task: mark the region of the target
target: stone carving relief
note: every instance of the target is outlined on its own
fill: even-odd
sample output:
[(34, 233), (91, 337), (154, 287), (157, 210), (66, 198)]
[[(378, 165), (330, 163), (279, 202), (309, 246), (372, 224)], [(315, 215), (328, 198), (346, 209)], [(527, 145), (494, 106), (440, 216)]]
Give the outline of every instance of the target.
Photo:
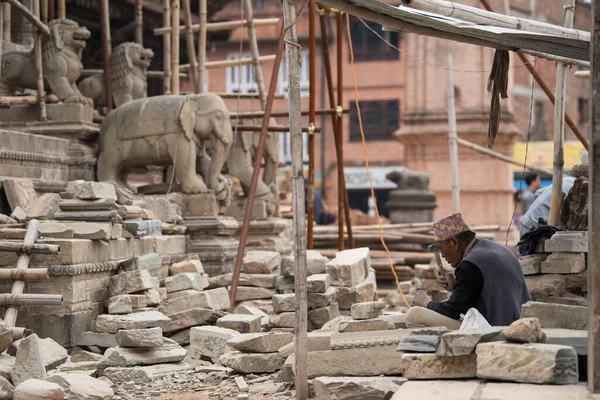
[[(111, 89), (114, 101), (115, 108), (130, 101), (147, 97), (147, 71), (153, 57), (153, 51), (138, 44), (129, 42), (130, 43), (122, 43), (113, 50), (110, 57)], [(96, 106), (106, 106), (106, 98), (103, 74), (97, 74), (86, 78), (77, 86), (84, 95), (93, 99)]]
[(112, 180), (125, 187), (126, 171), (151, 165), (172, 165), (176, 180), (180, 183), (182, 192), (187, 194), (204, 193), (212, 189), (220, 201), (229, 196), (230, 187), (228, 181), (221, 174), (233, 142), (233, 136), (229, 112), (224, 102), (219, 96), (212, 94), (199, 94), (184, 96), (159, 96), (131, 101), (110, 112), (103, 122), (100, 129), (100, 151), (97, 170), (98, 179), (102, 181)]
[[(93, 105), (92, 100), (82, 95), (76, 85), (76, 81), (80, 76), (82, 68), (81, 54), (91, 33), (84, 27), (80, 27), (77, 22), (66, 19), (59, 19), (49, 22), (50, 35), (42, 39), (42, 57), (44, 78), (51, 91), (64, 103), (77, 103), (87, 105)], [(36, 73), (33, 50), (28, 52), (15, 51), (4, 54), (2, 60), (2, 75), (0, 81), (2, 85), (0, 91), (4, 94), (12, 94), (16, 91), (22, 91), (26, 89), (36, 89)]]

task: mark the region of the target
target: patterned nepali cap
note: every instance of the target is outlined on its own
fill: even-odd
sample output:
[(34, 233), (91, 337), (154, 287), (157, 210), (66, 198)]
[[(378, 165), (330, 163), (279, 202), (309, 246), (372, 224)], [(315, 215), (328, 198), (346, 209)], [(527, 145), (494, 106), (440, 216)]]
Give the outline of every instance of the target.
[(461, 213), (457, 213), (443, 218), (433, 224), (434, 240), (435, 242), (439, 242), (448, 240), (460, 234), (471, 230), (463, 219)]

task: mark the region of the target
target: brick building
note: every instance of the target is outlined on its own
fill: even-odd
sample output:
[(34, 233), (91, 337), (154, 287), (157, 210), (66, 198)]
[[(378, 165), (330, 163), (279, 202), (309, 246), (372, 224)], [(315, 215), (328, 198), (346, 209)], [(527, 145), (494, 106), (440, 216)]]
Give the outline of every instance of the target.
[[(445, 91), (446, 81), (445, 59), (447, 54), (453, 54), (455, 72), (454, 77), (459, 136), (485, 146), (490, 97), (486, 90), (487, 80), (495, 50), (416, 35), (382, 31), (381, 26), (351, 17), (351, 30), (361, 114), (366, 135), (369, 160), (376, 186), (377, 201), (383, 214), (387, 194), (392, 187), (383, 177), (391, 169), (404, 167), (429, 172), (431, 188), (439, 198), (435, 217), (451, 212)], [(460, 148), (461, 210), (473, 224), (508, 224), (513, 211), (513, 166)], [(345, 169), (351, 207), (366, 210), (369, 192), (364, 169), (365, 156), (360, 139), (346, 30), (344, 25), (344, 58), (343, 71), (344, 107), (351, 111), (344, 116), (344, 145)], [(511, 56), (509, 99), (502, 102), (504, 114), (495, 150), (511, 156), (514, 142), (526, 139), (529, 120), (529, 103), (531, 92), (531, 77), (517, 57)], [(336, 159), (330, 116), (318, 116), (317, 125), (323, 129), (316, 137), (316, 180), (332, 209), (337, 205)], [(562, 23), (562, 0), (496, 0), (490, 2), (497, 11), (558, 24)], [(209, 70), (207, 74), (208, 90), (216, 92), (256, 92), (252, 65)], [(207, 55), (209, 61), (249, 56), (246, 29), (238, 29), (227, 36), (210, 39)], [(568, 110), (585, 134), (589, 128), (587, 105), (589, 94), (587, 81), (573, 78), (575, 68), (571, 69), (568, 84)], [(534, 92), (531, 140), (548, 140), (552, 138), (553, 107), (537, 86)], [(302, 46), (301, 85), (303, 110), (308, 110), (308, 11), (296, 21), (299, 39)], [(320, 31), (317, 23), (317, 77), (316, 100), (317, 108), (329, 108), (321, 49)], [(261, 55), (274, 54), (278, 38), (279, 26), (257, 27)], [(253, 0), (255, 18), (282, 16), (279, 0)], [(583, 0), (577, 0), (575, 23), (576, 28), (590, 30), (591, 7)], [(536, 69), (553, 89), (555, 80), (555, 63), (538, 59)], [(259, 99), (227, 99), (231, 111), (259, 110)], [(239, 19), (243, 12), (235, 1), (212, 17), (213, 21)], [(289, 134), (281, 134), (280, 162), (290, 164)], [(277, 93), (285, 95), (287, 91), (287, 71), (284, 59), (278, 78)], [(335, 78), (335, 20), (329, 20), (329, 42)], [(287, 99), (276, 99), (273, 110), (287, 111)], [(270, 81), (272, 64), (264, 64), (263, 71), (266, 84)], [(479, 0), (462, 0), (464, 4), (479, 6)], [(377, 31), (392, 47), (371, 31)], [(575, 138), (567, 127), (567, 139)], [(288, 123), (282, 118), (278, 123)]]

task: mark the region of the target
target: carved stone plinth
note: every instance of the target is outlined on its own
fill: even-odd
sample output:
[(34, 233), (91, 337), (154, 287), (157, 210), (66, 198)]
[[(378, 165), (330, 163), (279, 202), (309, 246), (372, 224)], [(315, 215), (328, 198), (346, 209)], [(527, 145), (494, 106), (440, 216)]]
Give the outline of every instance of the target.
[[(255, 199), (252, 210), (252, 220), (265, 220), (274, 215), (273, 214), (274, 208), (273, 203), (263, 199)], [(225, 215), (233, 217), (239, 220), (243, 220), (244, 216), (246, 212), (246, 200), (245, 199), (241, 200), (234, 200), (231, 204), (227, 209)]]
[(207, 273), (212, 276), (228, 273), (233, 271), (234, 264), (237, 253), (238, 243), (234, 236), (240, 225), (234, 218), (228, 217), (218, 217), (184, 217), (184, 224), (187, 228), (187, 252), (198, 254)]
[[(259, 220), (251, 220), (249, 233), (246, 245), (246, 250), (254, 250), (277, 251), (283, 256), (290, 255), (293, 249), (292, 242), (289, 238), (285, 237), (284, 231), (291, 227), (292, 221), (287, 219), (270, 217), (271, 218)], [(239, 220), (240, 226), (236, 233), (236, 237), (238, 241), (241, 234), (242, 222)]]
[(408, 223), (429, 222), (433, 221), (433, 214), (436, 207), (437, 207), (435, 194), (426, 189), (422, 190), (413, 190), (397, 189), (390, 192), (388, 199), (385, 205), (389, 212), (391, 223), (396, 224)]
[[(93, 109), (89, 105), (75, 104), (46, 104), (47, 117), (49, 121), (83, 121), (92, 122), (93, 116)], [(35, 105), (14, 105), (13, 107), (0, 109), (0, 119), (3, 124), (35, 122), (39, 122), (39, 106)]]

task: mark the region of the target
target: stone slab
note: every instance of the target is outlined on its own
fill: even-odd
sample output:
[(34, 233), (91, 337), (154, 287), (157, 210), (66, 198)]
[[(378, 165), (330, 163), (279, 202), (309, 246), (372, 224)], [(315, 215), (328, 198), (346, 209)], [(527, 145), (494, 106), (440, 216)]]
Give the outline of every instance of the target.
[(130, 367), (134, 366), (158, 364), (175, 362), (179, 362), (183, 360), (188, 352), (185, 349), (174, 342), (165, 338), (163, 346), (152, 348), (127, 348), (119, 347), (109, 348), (105, 353), (101, 364), (103, 368), (112, 367)]
[(228, 345), (234, 349), (246, 353), (273, 353), (278, 351), (282, 347), (294, 341), (294, 335), (290, 333), (278, 332), (268, 332), (266, 333), (254, 333), (242, 334), (234, 337), (228, 341)]
[(283, 365), (286, 360), (277, 353), (243, 353), (235, 351), (231, 351), (221, 356), (219, 360), (221, 364), (230, 368), (238, 372), (249, 374), (250, 373), (270, 373), (278, 371)]
[(541, 273), (542, 262), (545, 261), (548, 255), (544, 253), (540, 254), (533, 254), (519, 257), (519, 261), (524, 275), (533, 275)]
[(556, 329), (543, 329), (546, 339), (545, 344), (553, 344), (573, 347), (577, 352), (578, 355), (588, 355), (588, 330)]
[(165, 286), (168, 293), (176, 292), (186, 290), (202, 290), (208, 286), (208, 282), (207, 278), (203, 279), (203, 274), (186, 272), (188, 273), (182, 273), (169, 277), (165, 279)]
[(352, 305), (356, 303), (367, 302), (372, 301), (374, 297), (376, 287), (374, 282), (367, 280), (351, 288), (343, 287), (336, 287), (336, 293), (335, 300), (339, 305), (340, 310), (351, 310)]
[[(517, 399), (522, 397), (497, 397), (487, 398), (475, 397), (480, 390), (480, 381), (471, 380), (463, 381), (409, 381), (403, 384), (395, 393), (390, 400), (421, 399), (425, 400), (461, 400), (479, 398), (482, 400)], [(526, 398), (531, 399), (528, 395)]]
[(78, 180), (76, 181), (70, 181), (67, 186), (66, 191), (72, 193), (75, 198), (83, 200), (94, 200), (106, 198), (112, 199), (116, 201), (117, 197), (114, 185), (109, 183)]
[(276, 313), (291, 312), (295, 311), (295, 298), (296, 300), (295, 294), (277, 294), (273, 295), (272, 299), (273, 305), (273, 311)]
[(59, 372), (48, 377), (48, 381), (55, 383), (62, 387), (65, 392), (65, 399), (86, 399), (111, 400), (115, 394), (109, 385), (101, 380), (93, 378), (83, 373), (67, 373)]
[(37, 335), (33, 334), (23, 339), (21, 342), (16, 356), (14, 368), (10, 371), (10, 375), (13, 385), (17, 386), (23, 382), (31, 378), (45, 380), (47, 376), (46, 373), (46, 369), (44, 365), (43, 352), (42, 348), (43, 344)]
[(128, 294), (143, 291), (149, 289), (154, 288), (155, 284), (148, 270), (142, 270), (140, 271), (131, 271), (115, 275), (110, 278), (109, 290), (111, 297), (122, 294)]
[[(329, 261), (327, 257), (322, 256), (320, 252), (313, 250), (307, 250), (307, 275), (320, 274), (326, 273), (326, 265), (328, 261)], [(287, 256), (282, 259), (282, 263), (281, 272), (282, 276), (287, 277), (294, 277), (294, 256)]]
[(363, 254), (352, 250), (339, 252), (336, 256), (336, 258), (328, 262), (326, 268), (327, 274), (330, 274), (331, 286), (352, 287), (364, 281), (366, 274), (365, 266), (367, 262)]
[(224, 314), (220, 312), (203, 308), (193, 308), (181, 312), (169, 315), (171, 321), (167, 326), (163, 327), (163, 331), (165, 334), (169, 334), (195, 326), (210, 324), (212, 324)]
[(240, 333), (234, 330), (215, 326), (203, 326), (201, 327), (195, 327), (191, 328), (190, 337), (190, 348), (188, 352), (188, 356), (193, 359), (208, 359), (215, 363), (219, 363), (219, 358), (224, 354), (232, 350), (228, 343), (228, 341), (240, 335)]
[(76, 339), (75, 343), (79, 346), (83, 346), (87, 347), (92, 346), (103, 348), (114, 347), (118, 346), (116, 339), (116, 333), (84, 332)]
[(31, 378), (16, 386), (14, 393), (14, 397), (8, 397), (16, 400), (60, 400), (64, 399), (65, 394), (63, 389), (58, 384), (44, 380)]
[(306, 287), (307, 289), (307, 293), (325, 293), (329, 289), (330, 285), (330, 278), (328, 274), (314, 274), (316, 275), (311, 275), (307, 277)]
[(116, 332), (116, 339), (120, 347), (136, 347), (143, 348), (160, 347), (163, 343), (163, 333), (161, 328), (157, 327), (156, 328), (136, 329), (127, 330), (121, 329)]
[(334, 400), (355, 399), (374, 400), (389, 399), (400, 387), (407, 379), (396, 377), (320, 377), (313, 380), (316, 400), (323, 400), (327, 399)]
[(315, 328), (318, 329), (322, 328), (325, 324), (331, 320), (340, 316), (340, 313), (338, 303), (334, 302), (330, 305), (325, 307), (313, 309), (309, 311), (307, 315), (309, 323)]
[(537, 302), (527, 302), (522, 307), (521, 318), (538, 318), (541, 324), (542, 328), (556, 328), (582, 330), (586, 329), (587, 325), (587, 320), (588, 314), (587, 307), (545, 303)]
[(34, 187), (32, 179), (6, 179), (3, 184), (4, 192), (12, 211), (18, 206), (27, 212), (31, 209), (37, 198), (37, 194)]
[(581, 253), (587, 253), (588, 249), (588, 232), (584, 231), (558, 231), (549, 239), (545, 241), (544, 246), (545, 252), (558, 252)]
[(98, 315), (96, 322), (96, 331), (102, 333), (115, 333), (119, 329), (138, 329), (158, 327), (165, 328), (171, 323), (171, 319), (167, 317), (163, 314), (157, 311), (147, 311), (145, 312), (140, 312), (124, 315)]
[(446, 379), (469, 378), (474, 378), (477, 370), (477, 356), (474, 354), (462, 356), (453, 356), (449, 357), (432, 354), (405, 354), (401, 357), (405, 363), (404, 366), (403, 376), (408, 379)]
[(159, 268), (162, 264), (163, 257), (160, 254), (154, 253), (147, 254), (132, 258), (122, 262), (119, 265), (122, 270), (126, 272), (133, 271), (146, 270), (150, 270), (155, 268)]
[(574, 274), (582, 272), (586, 270), (586, 253), (581, 253), (553, 252), (541, 264), (541, 272), (545, 274)]
[(130, 233), (132, 235), (136, 237), (153, 236), (157, 236), (162, 234), (162, 222), (159, 220), (153, 220), (126, 220), (122, 222), (123, 229)]
[(238, 286), (236, 296), (236, 300), (237, 302), (250, 300), (271, 299), (275, 293), (274, 289), (258, 287), (242, 286)]
[(261, 328), (261, 318), (253, 315), (235, 314), (228, 314), (217, 320), (216, 324), (220, 327), (225, 328), (232, 329), (241, 333), (253, 333), (260, 332)]
[(169, 268), (170, 274), (175, 275), (183, 273), (198, 273), (202, 274), (205, 272), (201, 262), (197, 255), (188, 258), (187, 259), (177, 263), (173, 263)]
[(270, 274), (281, 266), (281, 256), (278, 252), (254, 250), (251, 250), (246, 253), (243, 259), (243, 272), (247, 274)]
[(501, 335), (502, 329), (500, 326), (495, 328), (475, 330), (455, 331), (445, 333), (440, 337), (438, 346), (435, 352), (437, 355), (444, 356), (462, 356), (474, 354), (477, 346), (480, 343), (495, 341), (502, 341), (503, 339)]
[[(267, 288), (275, 288), (278, 275), (274, 274), (249, 274), (241, 273), (239, 278), (238, 285), (243, 286), (253, 286)], [(233, 274), (230, 273), (209, 277), (209, 288), (222, 287), (231, 286)]]
[(377, 318), (374, 319), (356, 320), (345, 321), (340, 323), (338, 330), (340, 333), (372, 331), (391, 330), (395, 328), (394, 324), (385, 320)]
[(128, 314), (133, 312), (132, 300), (131, 300), (130, 296), (126, 295), (117, 295), (109, 298), (108, 303), (108, 314)]
[(353, 319), (358, 320), (370, 319), (378, 317), (386, 306), (386, 303), (382, 301), (375, 301), (377, 302), (372, 302), (356, 303), (351, 306), (351, 315)]

